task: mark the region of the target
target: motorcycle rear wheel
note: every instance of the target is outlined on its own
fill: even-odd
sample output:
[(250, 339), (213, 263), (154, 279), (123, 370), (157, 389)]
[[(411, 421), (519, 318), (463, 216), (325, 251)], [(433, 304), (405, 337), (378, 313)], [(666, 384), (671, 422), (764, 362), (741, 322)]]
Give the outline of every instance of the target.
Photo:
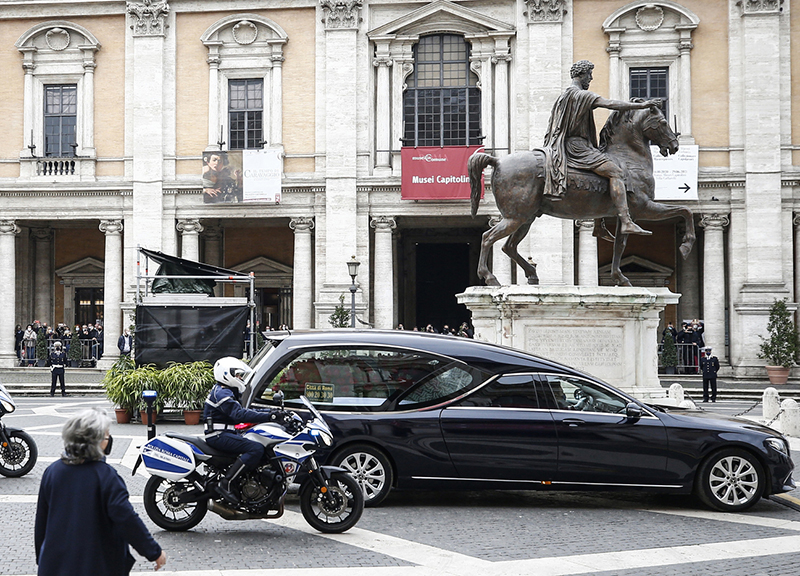
[(36, 463), (38, 456), (38, 449), (36, 444), (32, 437), (23, 431), (19, 430), (6, 430), (6, 434), (8, 438), (8, 444), (5, 446), (0, 446), (0, 474), (9, 477), (19, 477), (24, 475), (31, 471)]
[(337, 472), (332, 474), (329, 483), (330, 495), (333, 499), (332, 504), (328, 499), (312, 481), (306, 482), (300, 490), (300, 505), (302, 514), (308, 523), (315, 529), (323, 533), (342, 533), (353, 527), (358, 521), (363, 513), (364, 503), (364, 495), (358, 482), (349, 473)]
[(182, 481), (174, 482), (158, 476), (151, 476), (146, 485), (143, 496), (145, 510), (152, 521), (161, 528), (171, 531), (186, 531), (196, 526), (203, 519), (207, 512), (207, 508), (204, 502), (195, 502), (181, 503), (176, 500), (181, 493), (193, 488), (190, 482)]

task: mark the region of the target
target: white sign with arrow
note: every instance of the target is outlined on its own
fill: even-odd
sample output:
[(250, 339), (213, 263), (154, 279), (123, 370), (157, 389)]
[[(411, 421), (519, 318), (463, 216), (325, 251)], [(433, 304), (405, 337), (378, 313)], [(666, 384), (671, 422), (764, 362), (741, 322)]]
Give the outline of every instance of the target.
[(698, 200), (697, 188), (698, 176), (698, 159), (699, 153), (697, 145), (681, 145), (677, 154), (665, 157), (661, 156), (658, 147), (651, 146), (654, 163), (653, 173), (655, 180), (655, 200), (659, 201), (668, 200)]

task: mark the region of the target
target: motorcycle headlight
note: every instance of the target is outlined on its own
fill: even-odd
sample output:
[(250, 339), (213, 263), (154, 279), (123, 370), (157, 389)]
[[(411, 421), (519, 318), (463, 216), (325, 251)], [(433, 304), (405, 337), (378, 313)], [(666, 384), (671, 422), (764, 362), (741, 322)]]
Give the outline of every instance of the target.
[(312, 435), (320, 446), (328, 447), (332, 445), (332, 436), (325, 432), (320, 430), (313, 430), (311, 433)]
[(788, 457), (788, 448), (784, 439), (773, 437), (766, 440), (766, 444), (778, 452)]

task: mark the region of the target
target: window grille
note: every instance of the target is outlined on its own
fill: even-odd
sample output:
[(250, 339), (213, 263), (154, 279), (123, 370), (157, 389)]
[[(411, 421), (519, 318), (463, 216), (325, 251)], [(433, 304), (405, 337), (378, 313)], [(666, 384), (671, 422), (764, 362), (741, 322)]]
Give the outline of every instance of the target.
[(253, 149), (260, 148), (263, 144), (263, 80), (259, 79), (229, 80), (229, 150), (244, 149)]
[(668, 68), (664, 67), (658, 68), (630, 68), (630, 98), (638, 97), (647, 100), (660, 97), (663, 101), (662, 111), (667, 119), (669, 119), (668, 99), (669, 95)]
[(75, 153), (77, 117), (77, 85), (49, 85), (45, 87), (44, 110), (44, 127), (45, 157), (73, 157)]

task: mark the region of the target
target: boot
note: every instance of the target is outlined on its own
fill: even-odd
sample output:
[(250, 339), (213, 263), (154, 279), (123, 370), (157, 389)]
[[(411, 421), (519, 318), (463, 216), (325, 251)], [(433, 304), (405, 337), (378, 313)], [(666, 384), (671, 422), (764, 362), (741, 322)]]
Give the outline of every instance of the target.
[(622, 180), (617, 178), (609, 178), (609, 190), (616, 209), (617, 208), (620, 225), (618, 232), (625, 235), (629, 234), (648, 235), (652, 235), (652, 232), (645, 230), (640, 227), (631, 219), (628, 207), (624, 184)]
[(229, 504), (236, 507), (239, 503), (239, 498), (231, 491), (231, 482), (244, 470), (245, 465), (241, 458), (237, 458), (235, 462), (229, 467), (224, 476), (219, 482), (216, 487), (217, 493)]
[(626, 214), (627, 218), (621, 218), (621, 233), (625, 234), (652, 235), (652, 232), (645, 230), (640, 227)]

